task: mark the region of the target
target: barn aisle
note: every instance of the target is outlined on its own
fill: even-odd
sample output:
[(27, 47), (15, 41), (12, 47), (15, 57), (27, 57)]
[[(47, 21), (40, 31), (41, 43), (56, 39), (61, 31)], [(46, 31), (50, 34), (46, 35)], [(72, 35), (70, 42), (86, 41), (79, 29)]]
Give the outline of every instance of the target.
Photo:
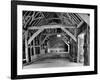
[(40, 60), (39, 60), (29, 65), (24, 66), (24, 69), (37, 68), (46, 68), (50, 67), (48, 68), (53, 67), (68, 67), (71, 66), (69, 67), (79, 66), (83, 66), (83, 64), (82, 63), (78, 63), (72, 62), (68, 59), (66, 58), (67, 59), (63, 58), (45, 58)]
[[(71, 13), (49, 12), (31, 11), (26, 11), (28, 10), (24, 11), (23, 12), (23, 50), (23, 60), (22, 64), (24, 69), (35, 68), (40, 68), (57, 67), (64, 67), (71, 66), (69, 67), (78, 66), (82, 66), (89, 65), (90, 63), (90, 56), (89, 52), (90, 48), (89, 44), (90, 44), (89, 38), (90, 34), (90, 28), (88, 24), (88, 23), (85, 22), (78, 13)], [(80, 14), (82, 15), (87, 17), (88, 19), (89, 17), (89, 15), (87, 14)]]

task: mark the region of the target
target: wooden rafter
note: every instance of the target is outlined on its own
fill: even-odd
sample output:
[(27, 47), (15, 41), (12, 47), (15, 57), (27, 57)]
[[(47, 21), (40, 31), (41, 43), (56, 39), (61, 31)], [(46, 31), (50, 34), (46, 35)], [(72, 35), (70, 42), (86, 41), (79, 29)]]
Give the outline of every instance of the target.
[[(62, 24), (63, 22), (64, 19), (64, 23), (65, 21), (66, 25), (68, 24), (69, 26), (69, 24), (73, 25), (77, 24), (75, 25), (79, 25), (80, 23), (83, 19), (76, 13), (60, 13), (60, 16), (59, 13), (51, 12), (46, 12), (34, 11), (33, 10), (33, 14), (32, 11), (30, 12), (31, 11), (26, 11), (24, 15), (23, 16), (23, 21), (24, 25), (23, 23), (24, 27), (25, 28), (27, 24), (31, 26), (34, 25), (32, 26), (37, 26), (41, 24), (42, 25), (48, 25), (49, 24), (48, 21), (53, 19), (57, 19), (61, 20), (62, 23), (59, 24)], [(57, 15), (59, 17), (54, 17), (54, 15)], [(30, 15), (31, 13), (32, 13), (32, 15)], [(69, 21), (66, 21), (67, 20)]]
[(76, 13), (77, 17), (82, 21), (84, 20), (78, 15), (80, 14)]
[(77, 26), (77, 28), (81, 27), (84, 22), (85, 21), (81, 21)]
[(33, 23), (32, 22), (35, 18), (34, 19), (35, 13), (34, 11), (31, 17), (32, 17), (32, 19), (29, 24)]
[(80, 21), (76, 15), (75, 14), (74, 12), (73, 14), (72, 14), (75, 19), (77, 23), (80, 23)]
[(71, 16), (71, 20), (76, 24), (78, 24), (76, 20), (72, 14), (70, 13), (69, 12), (69, 16)]

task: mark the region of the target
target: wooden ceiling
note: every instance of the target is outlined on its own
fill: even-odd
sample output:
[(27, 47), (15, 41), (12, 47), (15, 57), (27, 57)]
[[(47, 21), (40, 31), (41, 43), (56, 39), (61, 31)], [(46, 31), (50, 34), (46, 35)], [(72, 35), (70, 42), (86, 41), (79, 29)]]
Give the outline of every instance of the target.
[(23, 15), (22, 13), (23, 17), (23, 29), (26, 29), (33, 26), (40, 27), (38, 26), (51, 25), (58, 25), (69, 26), (73, 26), (77, 27), (83, 20), (77, 13), (68, 13), (54, 12), (47, 12), (33, 11), (23, 11)]
[(86, 28), (87, 30), (87, 25), (86, 25), (87, 23), (80, 17), (78, 13), (68, 13), (54, 12), (50, 12), (34, 11), (23, 11), (22, 18), (23, 16), (23, 21), (22, 19), (23, 25), (23, 39), (24, 39), (27, 32), (28, 30), (28, 44), (30, 44), (33, 39), (40, 34), (46, 34), (44, 35), (54, 34), (56, 34), (52, 32), (56, 31), (56, 33), (58, 33), (57, 30), (58, 32), (60, 28), (60, 31), (63, 31), (59, 33), (61, 33), (69, 35), (75, 42), (76, 40), (77, 35), (84, 31)]

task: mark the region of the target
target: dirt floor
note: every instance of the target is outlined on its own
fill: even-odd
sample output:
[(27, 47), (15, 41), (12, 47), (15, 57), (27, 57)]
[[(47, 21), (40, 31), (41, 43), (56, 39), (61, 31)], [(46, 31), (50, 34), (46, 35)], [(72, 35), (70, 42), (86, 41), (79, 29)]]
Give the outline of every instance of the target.
[(83, 66), (83, 64), (82, 63), (78, 63), (72, 62), (68, 59), (62, 58), (44, 58), (46, 59), (42, 59), (30, 64), (23, 67), (24, 69), (35, 68), (42, 68), (55, 67), (70, 67), (79, 66)]

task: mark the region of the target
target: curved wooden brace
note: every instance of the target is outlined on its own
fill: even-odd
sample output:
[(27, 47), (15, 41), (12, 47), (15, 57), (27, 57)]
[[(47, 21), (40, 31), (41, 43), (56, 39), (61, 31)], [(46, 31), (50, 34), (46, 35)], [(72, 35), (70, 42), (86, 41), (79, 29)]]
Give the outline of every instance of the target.
[(65, 32), (76, 42), (77, 40), (75, 36), (66, 29), (62, 27), (60, 28)]
[(40, 33), (45, 29), (39, 29), (37, 32), (32, 35), (33, 36), (29, 38), (28, 43), (29, 45), (33, 39)]

